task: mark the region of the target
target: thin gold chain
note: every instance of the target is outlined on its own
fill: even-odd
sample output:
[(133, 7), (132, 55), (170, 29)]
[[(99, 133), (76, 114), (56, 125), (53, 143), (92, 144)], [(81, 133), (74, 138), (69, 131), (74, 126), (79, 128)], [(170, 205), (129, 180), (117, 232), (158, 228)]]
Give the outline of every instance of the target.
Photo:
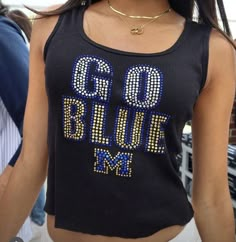
[(168, 8), (168, 9), (161, 13), (155, 16), (140, 16), (132, 15), (128, 15), (116, 9), (111, 5), (110, 0), (107, 0), (109, 7), (112, 11), (122, 16), (135, 19), (147, 19), (154, 20), (159, 18), (163, 15), (170, 12), (171, 11), (171, 7)]
[(130, 31), (131, 34), (134, 35), (140, 35), (144, 33), (144, 27), (149, 24), (150, 24), (158, 19), (156, 18), (157, 19), (152, 19), (146, 23), (139, 26), (133, 26), (135, 25), (130, 26), (130, 24), (124, 19), (120, 16), (119, 16), (122, 21), (128, 26), (131, 28)]

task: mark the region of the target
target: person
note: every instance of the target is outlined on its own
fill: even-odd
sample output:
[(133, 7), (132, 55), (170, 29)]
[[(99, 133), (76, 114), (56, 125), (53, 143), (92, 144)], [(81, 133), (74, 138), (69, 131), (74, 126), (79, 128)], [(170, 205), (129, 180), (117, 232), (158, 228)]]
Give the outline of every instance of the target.
[[(27, 93), (28, 81), (28, 59), (29, 55), (27, 47), (20, 29), (16, 24), (5, 16), (9, 9), (0, 3), (0, 33), (1, 31), (0, 46), (1, 51), (0, 60), (0, 76), (1, 80), (0, 89), (0, 199), (7, 184), (13, 168), (20, 151), (21, 145), (21, 133)], [(32, 235), (31, 227), (29, 218), (26, 218), (24, 224), (19, 231), (18, 236), (22, 237), (25, 242), (27, 242), (31, 239)]]
[[(235, 57), (233, 41), (229, 37), (229, 30), (222, 1), (196, 1), (199, 11), (199, 23), (191, 21), (194, 1), (168, 0), (147, 0), (143, 1), (131, 0), (112, 0), (90, 1), (68, 0), (65, 4), (54, 9), (41, 13), (34, 25), (31, 42), (29, 91), (24, 122), (24, 133), (23, 148), (0, 204), (0, 241), (7, 242), (16, 232), (29, 212), (47, 175), (47, 196), (45, 209), (48, 214), (48, 227), (51, 238), (56, 242), (74, 241), (121, 242), (128, 241), (157, 242), (176, 241), (234, 242), (234, 224), (232, 204), (229, 192), (227, 174), (227, 153), (228, 129), (235, 88)], [(176, 164), (176, 155), (181, 152), (181, 135), (184, 124), (192, 118), (193, 146), (193, 188), (192, 205), (188, 200), (179, 176)], [(215, 10), (218, 3), (226, 34), (219, 29)], [(197, 228), (193, 227), (195, 219)]]
[(29, 44), (30, 42), (31, 35), (32, 29), (32, 24), (30, 20), (26, 14), (20, 10), (19, 9), (15, 9), (8, 12), (7, 17), (11, 19), (18, 24), (18, 25), (22, 30), (25, 35), (25, 36), (27, 40)]
[[(43, 209), (43, 208), (45, 204), (45, 193), (44, 186), (43, 186), (36, 201), (32, 210), (30, 214), (30, 218), (31, 222), (30, 225), (32, 233), (31, 241), (29, 242), (38, 240), (43, 239), (44, 234), (43, 230), (45, 229), (41, 226), (43, 226), (45, 222), (45, 213)], [(12, 10), (7, 10), (5, 16), (7, 17), (13, 21), (18, 25), (25, 40), (26, 45), (29, 47), (30, 40), (32, 29), (32, 24), (30, 20), (25, 13), (20, 10), (16, 9)], [(21, 88), (21, 92), (19, 96), (24, 100), (22, 106), (21, 105), (22, 111), (23, 113), (24, 111), (24, 104), (26, 103), (27, 89), (27, 85), (25, 85), (25, 88)], [(9, 174), (4, 176), (7, 178), (5, 180), (4, 187), (2, 183), (3, 191), (10, 176), (10, 172), (7, 171), (12, 169), (8, 165), (4, 174)], [(2, 142), (5, 150), (9, 149), (9, 143), (7, 142)], [(28, 78), (27, 78), (25, 79), (24, 79), (23, 83), (28, 82)], [(23, 115), (21, 118), (21, 122), (23, 122)], [(27, 65), (28, 67), (28, 62)]]
[[(30, 214), (31, 222), (32, 220), (31, 226), (34, 231), (32, 240), (40, 240), (40, 236), (41, 238), (43, 235), (43, 231), (42, 233), (43, 228), (40, 228), (44, 225), (45, 219), (45, 213), (43, 209), (45, 204), (45, 190), (43, 185), (42, 188), (37, 199), (33, 208)], [(26, 14), (20, 10), (16, 9), (8, 11), (7, 16), (9, 18), (13, 20), (20, 27), (23, 32), (28, 47), (29, 45), (31, 36), (32, 28), (32, 24), (30, 20)], [(35, 234), (37, 234), (37, 238), (35, 238)]]

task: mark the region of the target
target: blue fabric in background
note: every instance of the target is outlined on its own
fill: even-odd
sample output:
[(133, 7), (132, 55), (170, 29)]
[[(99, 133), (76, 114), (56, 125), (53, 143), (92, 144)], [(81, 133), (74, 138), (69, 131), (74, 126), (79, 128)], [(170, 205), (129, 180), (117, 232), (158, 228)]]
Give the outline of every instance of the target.
[(44, 224), (45, 220), (45, 214), (44, 210), (45, 200), (45, 190), (44, 185), (41, 190), (37, 200), (31, 212), (30, 217), (33, 222), (40, 226), (42, 226)]
[[(29, 59), (29, 51), (27, 47), (23, 36), (21, 30), (18, 25), (9, 19), (3, 16), (0, 16), (0, 95), (3, 102), (7, 110), (18, 129), (21, 136), (22, 136), (22, 131), (24, 114), (26, 102), (28, 87)], [(14, 166), (20, 152), (20, 145), (15, 154), (9, 162), (9, 165)]]

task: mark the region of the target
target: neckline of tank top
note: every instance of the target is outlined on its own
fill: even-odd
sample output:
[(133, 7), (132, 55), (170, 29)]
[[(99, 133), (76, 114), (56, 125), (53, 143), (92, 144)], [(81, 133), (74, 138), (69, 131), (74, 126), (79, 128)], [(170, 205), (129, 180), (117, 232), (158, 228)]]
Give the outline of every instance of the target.
[(84, 29), (84, 21), (83, 23), (84, 18), (84, 14), (87, 8), (87, 6), (85, 6), (81, 8), (83, 9), (79, 9), (79, 32), (82, 38), (89, 43), (94, 46), (105, 51), (121, 55), (131, 56), (142, 57), (147, 57), (160, 56), (168, 54), (172, 52), (178, 48), (183, 42), (188, 32), (190, 24), (192, 21), (189, 19), (185, 19), (184, 29), (174, 44), (170, 47), (165, 50), (158, 52), (150, 53), (134, 52), (121, 50), (106, 46), (102, 44), (98, 43), (90, 38), (85, 32)]

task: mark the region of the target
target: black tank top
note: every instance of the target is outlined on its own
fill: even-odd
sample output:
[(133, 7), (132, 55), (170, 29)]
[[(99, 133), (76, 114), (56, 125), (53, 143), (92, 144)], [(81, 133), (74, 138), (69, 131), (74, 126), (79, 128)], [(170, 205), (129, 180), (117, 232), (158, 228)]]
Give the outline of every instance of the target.
[(162, 52), (149, 54), (128, 52), (114, 49), (96, 43), (87, 36), (83, 29), (83, 14), (86, 7), (79, 7), (61, 15), (45, 46), (46, 83), (49, 105), (48, 134), (49, 162), (47, 199), (45, 208), (46, 212), (55, 216), (55, 226), (59, 228), (91, 234), (129, 238), (145, 237), (171, 225), (184, 225), (190, 221), (193, 216), (193, 211), (178, 173), (176, 157), (181, 151), (181, 138), (184, 125), (192, 116), (193, 108), (206, 79), (210, 28), (187, 20), (182, 34), (172, 47)]

